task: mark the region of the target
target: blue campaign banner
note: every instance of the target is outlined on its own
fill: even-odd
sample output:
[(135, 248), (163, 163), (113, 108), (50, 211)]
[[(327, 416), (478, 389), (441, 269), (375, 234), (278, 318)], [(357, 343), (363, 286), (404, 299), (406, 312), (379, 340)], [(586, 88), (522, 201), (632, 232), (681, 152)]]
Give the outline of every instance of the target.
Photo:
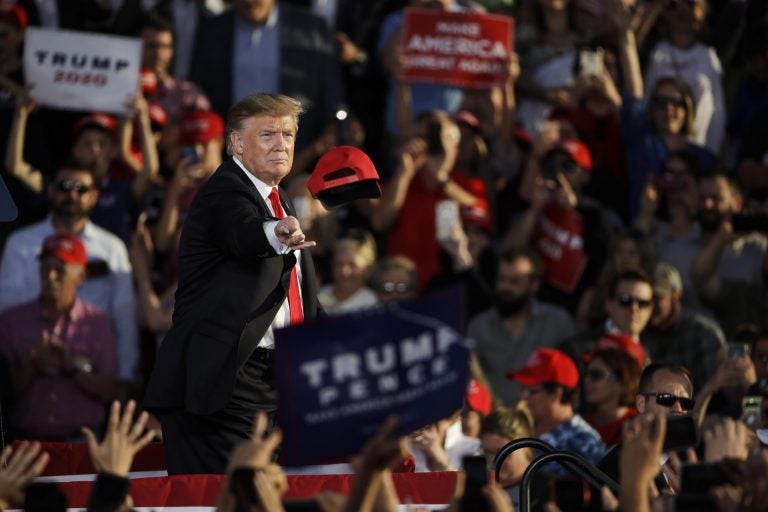
[(462, 289), (455, 288), (413, 301), (376, 307), (356, 313), (321, 319), (315, 322), (281, 329), (275, 332), (275, 369), (278, 398), (278, 422), (284, 433), (279, 462), (287, 467), (335, 461), (357, 453), (390, 414), (397, 415), (400, 421), (398, 435), (404, 435), (452, 414), (462, 407), (467, 385), (469, 353), (462, 334)]

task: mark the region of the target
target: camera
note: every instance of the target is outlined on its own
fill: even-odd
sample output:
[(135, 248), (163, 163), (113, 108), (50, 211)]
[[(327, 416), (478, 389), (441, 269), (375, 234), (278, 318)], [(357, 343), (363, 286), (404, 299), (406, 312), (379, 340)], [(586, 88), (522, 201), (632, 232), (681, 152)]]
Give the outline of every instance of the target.
[(669, 416), (667, 420), (667, 427), (663, 447), (663, 452), (676, 451), (694, 446), (698, 443), (697, 429), (694, 417), (689, 414)]
[(443, 146), (442, 137), (442, 125), (438, 122), (431, 122), (428, 126), (426, 135), (427, 153), (430, 155), (436, 156), (443, 155), (445, 151)]

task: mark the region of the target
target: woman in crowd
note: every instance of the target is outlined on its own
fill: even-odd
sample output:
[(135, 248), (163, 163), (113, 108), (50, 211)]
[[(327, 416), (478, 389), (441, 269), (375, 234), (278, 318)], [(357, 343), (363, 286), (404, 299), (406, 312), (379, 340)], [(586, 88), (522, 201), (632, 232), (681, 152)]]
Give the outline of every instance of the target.
[(584, 418), (597, 430), (605, 444), (609, 446), (619, 443), (622, 437), (622, 424), (637, 414), (634, 405), (635, 398), (639, 384), (640, 368), (636, 360), (623, 351), (615, 349), (600, 349), (591, 354), (587, 368), (584, 374), (585, 403), (594, 410)]
[(376, 245), (372, 235), (363, 231), (356, 231), (341, 239), (334, 245), (332, 260), (332, 282), (322, 287), (317, 297), (327, 313), (334, 314), (356, 310), (374, 305), (378, 302), (375, 292), (367, 287), (365, 283), (369, 280), (376, 257)]

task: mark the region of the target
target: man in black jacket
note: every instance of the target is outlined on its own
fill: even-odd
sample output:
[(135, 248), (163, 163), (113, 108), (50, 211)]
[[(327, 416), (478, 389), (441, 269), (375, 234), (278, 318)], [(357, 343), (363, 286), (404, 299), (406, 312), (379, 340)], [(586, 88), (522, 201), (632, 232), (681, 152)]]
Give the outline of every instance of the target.
[(307, 248), (316, 244), (306, 240), (286, 195), (276, 187), (291, 169), (301, 106), (297, 100), (279, 94), (259, 93), (246, 97), (231, 108), (227, 126), (227, 152), (232, 156), (211, 177), (196, 195), (183, 229), (179, 257), (179, 281), (172, 327), (161, 345), (145, 398), (145, 406), (157, 412), (162, 425), (169, 473), (224, 473), (231, 446), (249, 437), (255, 413), (260, 410), (268, 412), (273, 422), (277, 406), (272, 362), (274, 329), (315, 317), (322, 312), (317, 302), (314, 266)]

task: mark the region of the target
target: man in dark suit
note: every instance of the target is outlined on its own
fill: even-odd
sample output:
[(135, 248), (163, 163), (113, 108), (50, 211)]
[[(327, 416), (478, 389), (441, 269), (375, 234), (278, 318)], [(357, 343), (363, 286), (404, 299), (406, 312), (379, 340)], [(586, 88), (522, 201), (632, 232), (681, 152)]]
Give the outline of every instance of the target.
[(276, 187), (291, 169), (301, 103), (280, 94), (260, 93), (246, 97), (231, 108), (227, 125), (227, 151), (231, 156), (211, 177), (196, 195), (183, 229), (179, 254), (179, 281), (172, 327), (161, 345), (153, 373), (148, 384), (144, 405), (158, 415), (162, 424), (168, 473), (224, 473), (232, 445), (249, 437), (254, 416), (258, 410), (268, 411), (273, 421), (277, 405), (272, 362), (274, 329), (320, 315), (314, 269), (308, 248), (316, 244), (306, 240), (286, 195)]
[(204, 20), (198, 29), (189, 79), (201, 87), (210, 100), (214, 110), (224, 117), (234, 101), (252, 91), (280, 92), (300, 100), (308, 113), (302, 118), (302, 128), (296, 147), (300, 149), (319, 136), (328, 123), (335, 121), (336, 110), (344, 104), (341, 70), (333, 37), (324, 20), (303, 9), (284, 3), (277, 4), (275, 0), (234, 0), (232, 9), (216, 17)]

